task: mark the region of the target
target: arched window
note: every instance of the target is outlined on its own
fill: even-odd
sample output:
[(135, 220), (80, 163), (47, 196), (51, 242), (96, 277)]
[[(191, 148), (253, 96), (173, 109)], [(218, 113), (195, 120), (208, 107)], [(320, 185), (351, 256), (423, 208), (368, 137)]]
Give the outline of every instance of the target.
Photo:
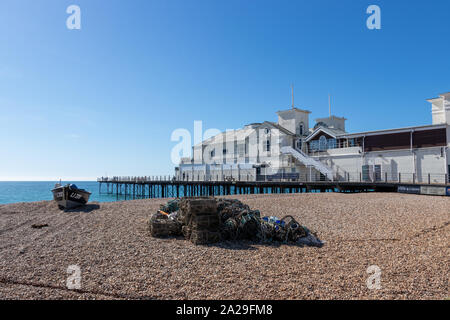
[(319, 150), (322, 151), (326, 150), (327, 148), (327, 140), (325, 136), (321, 136), (319, 139)]

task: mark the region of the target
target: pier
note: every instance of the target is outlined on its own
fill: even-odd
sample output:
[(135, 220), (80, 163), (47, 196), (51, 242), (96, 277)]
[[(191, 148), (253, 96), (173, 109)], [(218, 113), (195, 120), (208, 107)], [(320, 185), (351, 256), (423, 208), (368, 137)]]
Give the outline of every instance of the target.
[(423, 186), (432, 186), (446, 189), (450, 184), (433, 184), (429, 178), (427, 183), (418, 183), (415, 178), (403, 181), (400, 174), (397, 181), (382, 180), (374, 181), (304, 181), (293, 179), (266, 180), (259, 179), (244, 181), (237, 181), (230, 179), (219, 181), (204, 180), (188, 181), (178, 180), (171, 176), (147, 177), (102, 177), (97, 179), (99, 186), (99, 194), (105, 194), (116, 195), (116, 199), (123, 198), (127, 200), (153, 198), (169, 198), (232, 195), (255, 194), (278, 194), (301, 193), (336, 192), (348, 193), (365, 192), (397, 192), (399, 187), (409, 188), (413, 187), (414, 190), (418, 190)]

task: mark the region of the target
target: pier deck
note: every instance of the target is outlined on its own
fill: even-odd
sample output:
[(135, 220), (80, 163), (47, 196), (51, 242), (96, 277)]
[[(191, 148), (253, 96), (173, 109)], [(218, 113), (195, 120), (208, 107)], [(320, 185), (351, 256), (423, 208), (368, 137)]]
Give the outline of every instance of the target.
[[(365, 192), (397, 192), (400, 186), (420, 188), (426, 186), (440, 187), (444, 188), (450, 184), (433, 184), (402, 182), (386, 182), (380, 181), (376, 182), (366, 181), (359, 182), (341, 181), (313, 181), (309, 182), (303, 181), (183, 181), (172, 179), (152, 179), (145, 177), (124, 177), (106, 178), (102, 177), (97, 179), (99, 186), (99, 193), (115, 194), (117, 199), (122, 196), (126, 199), (159, 198), (174, 198), (187, 196), (191, 197), (229, 195), (254, 194), (304, 193), (313, 192), (342, 192), (346, 193)], [(106, 190), (102, 189), (102, 185), (106, 187)]]

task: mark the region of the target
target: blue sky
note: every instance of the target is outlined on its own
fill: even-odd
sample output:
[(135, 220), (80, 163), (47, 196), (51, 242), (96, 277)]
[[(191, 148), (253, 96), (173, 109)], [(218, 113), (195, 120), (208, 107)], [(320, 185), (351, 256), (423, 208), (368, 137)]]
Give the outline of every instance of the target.
[[(276, 119), (275, 111), (290, 107), (290, 84), (295, 83), (296, 106), (313, 111), (312, 119), (328, 115), (328, 93), (333, 95), (333, 113), (348, 118), (347, 128), (349, 132), (429, 124), (431, 120), (430, 105), (424, 100), (450, 90), (449, 1), (367, 1), (351, 0), (333, 1), (179, 0), (108, 1), (104, 0), (1, 0), (0, 9), (0, 180), (83, 180), (105, 175), (153, 175), (174, 173), (169, 154), (177, 142), (170, 142), (171, 133), (179, 127), (193, 131), (194, 120), (202, 120), (204, 129), (215, 128), (222, 130), (241, 127), (247, 123)], [(382, 30), (368, 30), (366, 8), (373, 3), (381, 7)], [(80, 6), (82, 30), (66, 29), (66, 8), (73, 4)]]

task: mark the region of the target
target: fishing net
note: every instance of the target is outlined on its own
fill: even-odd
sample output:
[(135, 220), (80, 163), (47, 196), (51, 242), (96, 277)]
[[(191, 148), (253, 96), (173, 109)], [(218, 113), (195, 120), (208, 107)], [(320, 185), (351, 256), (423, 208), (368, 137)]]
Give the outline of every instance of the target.
[(165, 212), (170, 214), (171, 213), (175, 212), (179, 210), (179, 204), (180, 200), (179, 199), (175, 199), (170, 201), (169, 201), (165, 204), (160, 206), (161, 210)]
[(160, 207), (163, 213), (159, 212), (150, 219), (152, 235), (181, 235), (195, 244), (204, 244), (213, 243), (223, 240), (247, 240), (267, 243), (274, 242), (308, 244), (321, 246), (322, 242), (305, 227), (295, 220), (294, 216), (288, 215), (280, 219), (276, 217), (262, 217), (258, 210), (251, 210), (249, 206), (235, 199), (217, 199), (216, 198), (187, 198), (172, 200)]

